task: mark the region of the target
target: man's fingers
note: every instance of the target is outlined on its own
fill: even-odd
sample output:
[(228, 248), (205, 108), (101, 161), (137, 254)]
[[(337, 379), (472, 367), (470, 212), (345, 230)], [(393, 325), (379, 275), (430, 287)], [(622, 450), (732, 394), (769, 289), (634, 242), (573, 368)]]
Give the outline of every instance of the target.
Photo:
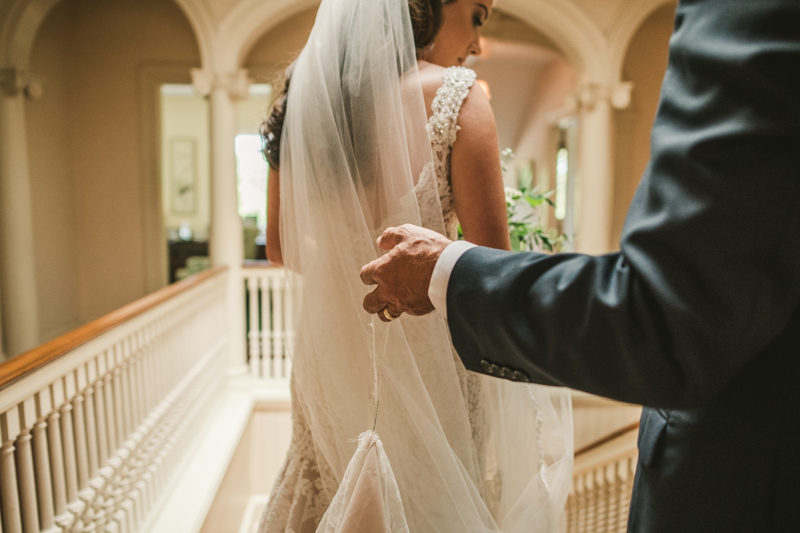
[(388, 261), (388, 257), (385, 255), (365, 265), (362, 269), (360, 275), (362, 282), (366, 285), (375, 285), (378, 283), (377, 274), (378, 269), (385, 263)]
[(400, 243), (404, 241), (407, 236), (402, 225), (399, 227), (391, 227), (386, 229), (378, 240), (377, 244), (381, 250), (391, 250)]
[(380, 312), (388, 306), (388, 302), (384, 300), (381, 289), (382, 288), (378, 287), (364, 297), (363, 306), (366, 311), (371, 314), (375, 314)]

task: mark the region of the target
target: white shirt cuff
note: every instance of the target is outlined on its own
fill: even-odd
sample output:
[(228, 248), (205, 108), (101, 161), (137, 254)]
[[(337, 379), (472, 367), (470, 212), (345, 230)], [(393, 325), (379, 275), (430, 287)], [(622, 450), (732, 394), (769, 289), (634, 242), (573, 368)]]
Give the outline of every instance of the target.
[(455, 241), (446, 247), (441, 254), (435, 266), (430, 283), (428, 291), (428, 295), (435, 308), (446, 318), (447, 316), (447, 292), (449, 281), (453, 268), (460, 257), (467, 251), (475, 247), (475, 244), (464, 241)]

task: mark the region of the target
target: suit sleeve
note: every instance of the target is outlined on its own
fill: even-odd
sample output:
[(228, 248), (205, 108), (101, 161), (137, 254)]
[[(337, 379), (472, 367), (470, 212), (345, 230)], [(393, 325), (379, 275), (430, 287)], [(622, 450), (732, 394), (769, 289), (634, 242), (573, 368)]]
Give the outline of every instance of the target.
[(800, 34), (800, 3), (795, 0), (704, 0), (679, 3), (668, 65), (651, 139), (651, 161), (638, 188), (623, 230), (620, 252), (603, 256), (518, 254), (478, 248), (466, 252), (455, 265), (447, 289), (448, 320), (454, 344), (468, 369), (481, 372), (491, 364), (524, 372), (535, 382), (567, 386), (623, 401), (667, 408), (687, 408), (698, 405), (721, 390), (748, 362), (761, 356), (788, 328), (800, 326), (797, 316), (800, 299)]

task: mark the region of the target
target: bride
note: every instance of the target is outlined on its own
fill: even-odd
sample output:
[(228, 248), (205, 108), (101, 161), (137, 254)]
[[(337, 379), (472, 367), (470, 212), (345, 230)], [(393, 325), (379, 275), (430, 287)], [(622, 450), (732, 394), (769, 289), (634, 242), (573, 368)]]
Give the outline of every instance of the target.
[(487, 378), (466, 371), (452, 348), (445, 319), (439, 315), (393, 317), (386, 311), (383, 322), (364, 313), (361, 302), (368, 289), (359, 281), (360, 267), (381, 255), (375, 242), (386, 227), (414, 222), (456, 239), (459, 223), (467, 240), (486, 246), (510, 248), (494, 116), (473, 71), (460, 66), (469, 55), (480, 53), (478, 35), (493, 6), (489, 0), (323, 0), (306, 46), (287, 74), (286, 88), (264, 127), (265, 152), (269, 161), (268, 254), (271, 261), (285, 264), (297, 327), (292, 375), (293, 434), (291, 447), (260, 524), (260, 533), (365, 532), (461, 533), (466, 532), (557, 532), (571, 481), (572, 442), (570, 399), (563, 390)]

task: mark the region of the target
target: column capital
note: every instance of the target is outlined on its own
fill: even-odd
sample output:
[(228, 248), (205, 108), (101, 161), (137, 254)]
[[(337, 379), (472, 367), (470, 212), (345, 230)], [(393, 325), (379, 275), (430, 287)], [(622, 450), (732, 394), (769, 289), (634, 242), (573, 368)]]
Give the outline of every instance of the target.
[(619, 82), (607, 84), (590, 81), (584, 81), (579, 84), (573, 93), (569, 98), (575, 110), (582, 109), (592, 111), (598, 102), (602, 101), (606, 101), (615, 109), (621, 110), (626, 108), (630, 105), (633, 86), (632, 82)]
[(252, 81), (249, 77), (246, 69), (241, 69), (231, 72), (217, 72), (207, 69), (197, 69), (191, 69), (192, 81), (195, 89), (201, 96), (208, 96), (215, 90), (220, 89), (226, 91), (232, 100), (237, 100), (247, 98), (249, 87)]
[(23, 93), (29, 100), (38, 99), (42, 93), (42, 86), (40, 82), (32, 77), (30, 73), (13, 67), (4, 67), (0, 69), (0, 90), (7, 96), (16, 96)]

